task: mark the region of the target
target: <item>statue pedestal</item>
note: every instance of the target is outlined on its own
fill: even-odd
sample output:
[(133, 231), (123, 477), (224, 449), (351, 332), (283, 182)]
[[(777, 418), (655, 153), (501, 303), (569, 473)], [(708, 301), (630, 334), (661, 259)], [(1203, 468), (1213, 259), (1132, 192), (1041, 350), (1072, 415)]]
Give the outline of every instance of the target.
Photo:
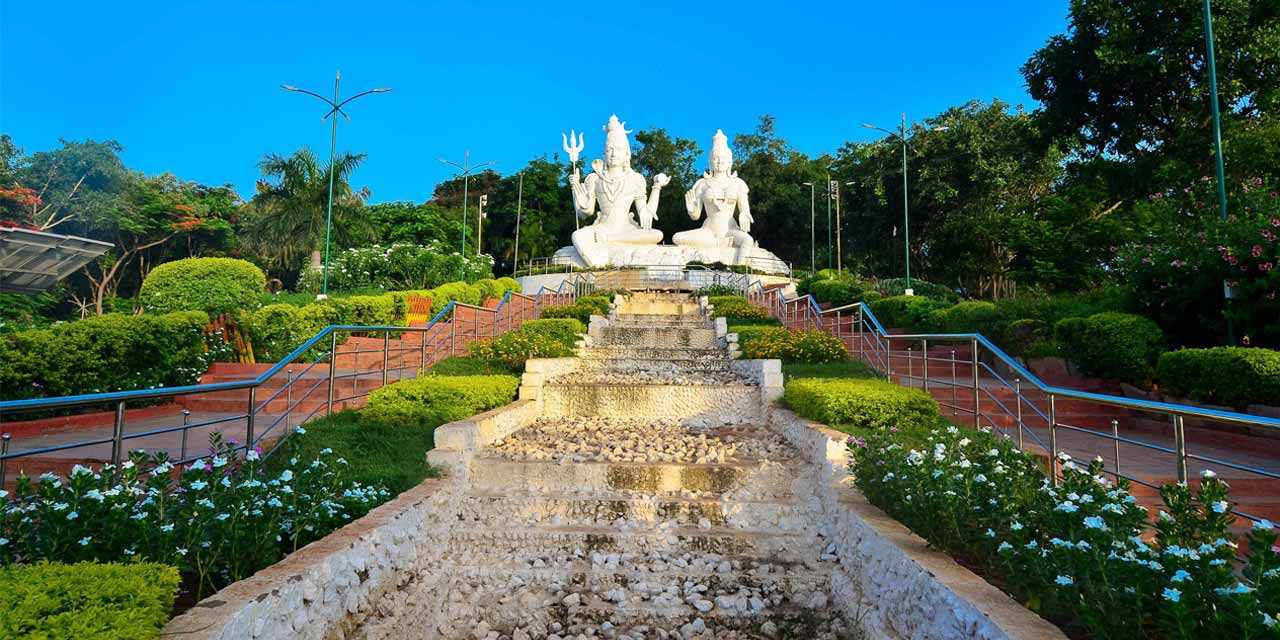
[[(699, 247), (668, 245), (645, 245), (611, 244), (607, 246), (608, 258), (606, 265), (596, 265), (597, 270), (607, 270), (611, 267), (681, 267), (690, 262), (714, 263), (718, 262), (726, 265), (737, 266), (741, 264), (765, 273), (789, 274), (789, 266), (770, 251), (757, 247), (745, 250), (743, 261), (738, 261), (739, 248), (731, 247)], [(581, 257), (573, 246), (560, 248), (553, 256), (552, 263), (584, 268), (591, 267)]]

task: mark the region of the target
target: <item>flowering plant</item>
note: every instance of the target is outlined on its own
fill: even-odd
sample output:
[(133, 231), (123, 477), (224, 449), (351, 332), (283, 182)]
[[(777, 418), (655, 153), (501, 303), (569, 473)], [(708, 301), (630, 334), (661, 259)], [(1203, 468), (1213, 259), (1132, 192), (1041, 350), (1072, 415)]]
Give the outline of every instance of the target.
[(1197, 493), (1185, 485), (1167, 485), (1160, 490), (1164, 506), (1156, 523), (1154, 540), (1146, 530), (1147, 511), (1130, 492), (1127, 480), (1114, 481), (1104, 474), (1101, 458), (1083, 467), (1064, 454), (1060, 458), (1062, 477), (1055, 486), (1029, 456), (1015, 449), (1004, 436), (950, 428), (932, 430), (921, 442), (920, 435), (880, 428), (862, 442), (850, 442), (852, 474), (869, 500), (942, 549), (966, 559), (1028, 607), (1065, 627), (1095, 638), (1170, 637), (1277, 637), (1276, 616), (1280, 611), (1280, 557), (1275, 549), (1276, 535), (1269, 521), (1258, 522), (1250, 534), (1246, 567), (1238, 574), (1234, 571), (1237, 546), (1228, 530), (1234, 521), (1226, 483), (1211, 472), (1203, 473)]
[[(433, 242), (427, 245), (418, 245), (407, 243), (394, 243), (386, 247), (378, 245), (347, 249), (332, 256), (329, 269), (329, 289), (339, 291), (361, 289), (407, 290), (429, 289), (459, 279), (468, 282), (492, 277), (493, 258), (489, 255), (465, 256), (439, 242)], [(308, 262), (303, 269), (298, 289), (310, 292), (320, 292), (323, 270), (311, 269)]]
[(260, 450), (242, 451), (235, 442), (213, 434), (209, 455), (180, 470), (162, 454), (149, 456), (136, 452), (118, 468), (106, 464), (97, 471), (77, 465), (65, 479), (47, 473), (36, 479), (20, 476), (12, 496), (0, 491), (0, 564), (46, 560), (65, 562), (146, 560), (174, 565), (198, 578), (200, 596), (247, 576), (363, 514), (389, 497), (385, 490), (343, 480), (345, 461), (326, 449), (319, 458), (303, 464), (294, 458), (278, 477), (266, 477)]

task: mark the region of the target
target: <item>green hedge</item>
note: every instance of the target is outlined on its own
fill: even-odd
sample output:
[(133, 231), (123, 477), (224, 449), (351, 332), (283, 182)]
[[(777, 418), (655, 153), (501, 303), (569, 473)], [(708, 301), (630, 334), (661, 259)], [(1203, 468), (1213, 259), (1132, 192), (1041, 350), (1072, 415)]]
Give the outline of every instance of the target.
[(1154, 322), (1142, 316), (1113, 312), (1104, 312), (1084, 318), (1069, 318), (1059, 321), (1054, 328), (1055, 337), (1065, 357), (1076, 363), (1085, 375), (1123, 381), (1140, 386), (1147, 386), (1152, 379), (1165, 341), (1163, 333)]
[(768, 318), (768, 313), (764, 308), (753, 305), (744, 297), (734, 295), (714, 296), (708, 298), (708, 303), (714, 307), (712, 317), (725, 317), (730, 322), (763, 320)]
[(787, 406), (801, 416), (838, 428), (873, 429), (892, 425), (905, 429), (926, 429), (937, 425), (939, 417), (938, 403), (928, 393), (877, 380), (841, 378), (796, 378), (786, 382), (784, 396)]
[(940, 333), (980, 333), (992, 340), (997, 339), (1003, 331), (1004, 322), (1003, 314), (994, 303), (982, 301), (965, 301), (952, 306), (935, 310), (929, 313), (922, 328), (929, 332)]
[(511, 375), (450, 376), (429, 376), (398, 382), (372, 392), (363, 411), (368, 419), (434, 426), (468, 417), (506, 404), (515, 399), (519, 384), (519, 377)]
[(376, 296), (365, 296), (334, 297), (322, 303), (332, 306), (337, 312), (338, 323), (352, 325), (377, 326), (386, 326), (398, 324), (404, 313), (404, 306), (393, 296), (388, 295)]
[(861, 283), (847, 279), (813, 280), (809, 285), (808, 291), (818, 303), (827, 303), (835, 307), (844, 306), (862, 300), (866, 288)]
[(9, 400), (176, 386), (193, 384), (206, 369), (212, 355), (207, 350), (202, 330), (208, 322), (208, 316), (199, 310), (173, 313), (132, 315), (108, 314), (39, 329), (0, 335), (0, 397)]
[(1024, 318), (1009, 323), (1004, 330), (999, 342), (1000, 346), (1011, 355), (1031, 358), (1057, 354), (1056, 342), (1052, 339), (1052, 327), (1047, 323), (1038, 319)]
[(329, 325), (340, 324), (339, 311), (334, 305), (316, 303), (300, 307), (288, 304), (275, 304), (266, 306), (244, 317), (243, 324), (248, 328), (256, 362), (277, 362)]
[(742, 343), (743, 335), (738, 334), (744, 358), (751, 359), (779, 359), (786, 363), (809, 364), (819, 364), (845, 361), (848, 357), (847, 348), (841, 340), (822, 331), (792, 331), (782, 327), (766, 327), (757, 332), (749, 332), (747, 341)]
[(79, 640), (84, 638), (130, 640), (158, 637), (161, 629), (170, 617), (179, 582), (179, 573), (174, 567), (152, 563), (110, 564), (83, 563), (63, 564), (42, 562), (38, 564), (0, 567), (0, 638), (37, 638)]
[(147, 311), (162, 313), (179, 311), (198, 310), (214, 315), (256, 309), (265, 287), (266, 276), (261, 269), (247, 261), (229, 258), (190, 258), (160, 264), (150, 271), (144, 280), (139, 295), (140, 301)]
[(1219, 347), (1204, 349), (1187, 349), (1164, 353), (1159, 358), (1156, 377), (1161, 389), (1169, 394), (1199, 402), (1243, 408), (1250, 404), (1280, 405), (1280, 351), (1257, 348), (1231, 347)]
[(869, 305), (872, 314), (887, 328), (900, 328), (912, 331), (924, 329), (932, 312), (952, 306), (945, 301), (918, 295), (909, 296), (899, 295), (876, 300)]
[(507, 332), (490, 341), (470, 344), (469, 351), (474, 358), (504, 361), (511, 369), (521, 369), (528, 358), (542, 358), (565, 357), (573, 355), (577, 337), (586, 331), (585, 326), (576, 319), (571, 318), (531, 320), (524, 322), (519, 330)]
[(547, 319), (566, 318), (576, 319), (585, 326), (589, 324), (591, 315), (607, 316), (609, 311), (611, 299), (606, 296), (594, 295), (578, 298), (573, 305), (545, 307), (541, 313), (541, 318)]
[[(922, 296), (954, 303), (960, 300), (959, 294), (949, 287), (913, 278), (910, 283), (914, 296)], [(907, 287), (905, 278), (893, 278), (879, 281), (876, 288), (881, 292), (890, 297), (904, 295)]]

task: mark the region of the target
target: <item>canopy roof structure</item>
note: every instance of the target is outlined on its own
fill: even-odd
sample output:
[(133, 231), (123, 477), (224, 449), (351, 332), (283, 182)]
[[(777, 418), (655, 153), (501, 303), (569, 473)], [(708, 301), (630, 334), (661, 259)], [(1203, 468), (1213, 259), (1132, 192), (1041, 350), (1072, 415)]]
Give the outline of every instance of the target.
[(45, 290), (112, 248), (112, 244), (80, 237), (55, 234), (26, 228), (0, 226), (0, 293), (13, 294), (35, 294)]

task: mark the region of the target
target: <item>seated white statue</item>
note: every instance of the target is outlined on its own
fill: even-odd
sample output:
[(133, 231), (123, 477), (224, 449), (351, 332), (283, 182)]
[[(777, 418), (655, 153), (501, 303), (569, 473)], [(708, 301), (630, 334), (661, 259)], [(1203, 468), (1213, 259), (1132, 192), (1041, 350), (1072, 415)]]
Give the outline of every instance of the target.
[[(734, 264), (742, 264), (748, 251), (757, 245), (749, 233), (752, 219), (748, 197), (748, 188), (745, 182), (732, 172), (732, 153), (728, 146), (726, 137), (720, 129), (716, 131), (709, 159), (709, 169), (685, 195), (686, 207), (691, 219), (698, 220), (705, 208), (706, 218), (701, 227), (697, 229), (676, 233), (672, 239), (676, 245), (702, 248), (723, 247), (737, 247)], [(735, 208), (738, 213), (738, 221), (734, 219)]]
[[(652, 193), (646, 198), (646, 179), (630, 167), (631, 152), (624, 124), (614, 114), (603, 129), (607, 132), (604, 150), (604, 159), (592, 161), (593, 171), (582, 182), (575, 167), (570, 182), (576, 214), (584, 220), (596, 215), (595, 223), (573, 232), (572, 243), (587, 266), (602, 266), (608, 262), (610, 244), (653, 245), (660, 243), (664, 233), (652, 228), (662, 187), (669, 183), (669, 178), (661, 173), (654, 175)], [(632, 216), (633, 204), (639, 215), (639, 224)]]

